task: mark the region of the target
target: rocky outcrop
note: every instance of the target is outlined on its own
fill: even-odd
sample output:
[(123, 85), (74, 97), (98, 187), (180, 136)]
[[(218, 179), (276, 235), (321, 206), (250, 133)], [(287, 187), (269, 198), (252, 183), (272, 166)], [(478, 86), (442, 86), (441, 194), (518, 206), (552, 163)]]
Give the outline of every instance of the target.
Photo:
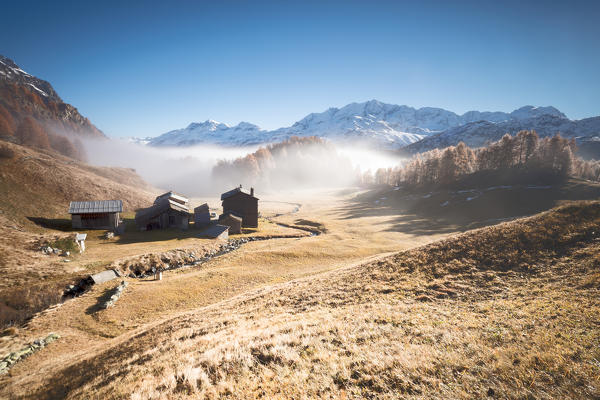
[[(50, 83), (26, 72), (10, 59), (0, 55), (0, 116), (5, 121), (0, 127), (4, 130), (0, 133), (1, 137), (10, 137), (14, 135), (22, 121), (28, 117), (36, 119), (46, 129), (58, 135), (72, 135), (91, 138), (105, 138), (105, 135), (86, 118), (80, 114), (76, 108), (69, 104), (63, 102)], [(11, 121), (6, 121), (7, 117)]]
[(103, 309), (106, 309), (114, 305), (120, 297), (125, 288), (129, 285), (126, 281), (122, 281), (119, 285), (112, 290), (112, 293), (108, 299), (99, 306)]
[(17, 351), (10, 353), (0, 360), (0, 374), (4, 374), (13, 366), (20, 361), (28, 357), (34, 353), (41, 350), (49, 344), (61, 337), (58, 334), (52, 333), (45, 338), (39, 339)]

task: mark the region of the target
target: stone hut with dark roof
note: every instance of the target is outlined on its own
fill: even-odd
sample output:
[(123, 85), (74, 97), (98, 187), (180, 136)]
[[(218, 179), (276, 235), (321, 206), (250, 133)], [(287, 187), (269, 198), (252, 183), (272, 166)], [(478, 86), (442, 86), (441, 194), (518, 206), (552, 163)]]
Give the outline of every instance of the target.
[(185, 197), (172, 192), (169, 192), (157, 197), (152, 206), (138, 211), (135, 217), (135, 222), (139, 229), (143, 231), (148, 230), (173, 228), (188, 229), (189, 225), (190, 217), (189, 209), (188, 205), (189, 201)]
[(195, 227), (204, 227), (210, 224), (211, 220), (209, 207), (207, 203), (204, 203), (194, 209), (194, 223)]
[(116, 230), (119, 226), (121, 222), (118, 215), (123, 211), (123, 204), (121, 200), (103, 200), (101, 201), (74, 201), (70, 202), (69, 210), (72, 220), (72, 227), (76, 229), (101, 229)]
[[(240, 184), (240, 186), (221, 195), (223, 210), (223, 215), (232, 214), (242, 218), (242, 226), (255, 228), (258, 227), (258, 201), (259, 199), (254, 196), (254, 190), (252, 187), (249, 193), (243, 190)], [(233, 233), (231, 228), (229, 233)]]
[(232, 214), (222, 214), (219, 218), (218, 224), (224, 226), (229, 227), (229, 234), (240, 234), (242, 226), (242, 218)]

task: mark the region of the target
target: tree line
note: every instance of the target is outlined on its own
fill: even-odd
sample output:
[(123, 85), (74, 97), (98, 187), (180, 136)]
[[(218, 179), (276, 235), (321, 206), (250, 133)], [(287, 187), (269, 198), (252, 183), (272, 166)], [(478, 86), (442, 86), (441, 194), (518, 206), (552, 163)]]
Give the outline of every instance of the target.
[(575, 156), (576, 148), (575, 140), (563, 138), (558, 134), (552, 137), (540, 138), (536, 132), (524, 130), (513, 136), (506, 134), (498, 141), (481, 148), (473, 149), (461, 142), (456, 146), (451, 146), (444, 149), (436, 149), (413, 156), (408, 162), (394, 168), (380, 168), (373, 174), (370, 170), (361, 175), (360, 182), (365, 185), (378, 184), (400, 185), (405, 184), (414, 186), (432, 184), (450, 184), (467, 175), (482, 171), (512, 170), (517, 171), (540, 171), (560, 177), (572, 176), (600, 182), (600, 161), (587, 161)]
[(350, 175), (347, 171), (354, 171), (351, 161), (339, 154), (334, 145), (318, 137), (298, 137), (294, 136), (282, 142), (261, 147), (255, 152), (233, 160), (219, 160), (212, 170), (212, 178), (218, 182), (234, 185), (243, 184), (247, 186), (253, 185), (262, 189), (279, 189), (299, 187), (309, 187), (350, 185), (355, 183), (354, 172)]

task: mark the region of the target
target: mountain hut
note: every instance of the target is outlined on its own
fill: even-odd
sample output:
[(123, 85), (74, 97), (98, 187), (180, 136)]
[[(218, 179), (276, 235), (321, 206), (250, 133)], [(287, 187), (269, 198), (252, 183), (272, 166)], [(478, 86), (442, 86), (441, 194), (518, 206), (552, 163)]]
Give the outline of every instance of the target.
[(233, 214), (222, 214), (219, 218), (219, 224), (225, 226), (229, 227), (229, 234), (240, 234), (242, 226), (243, 219)]
[(208, 204), (204, 203), (194, 209), (194, 223), (195, 227), (204, 227), (210, 224), (211, 218)]
[(188, 199), (172, 192), (169, 192), (157, 197), (152, 206), (138, 211), (135, 217), (135, 221), (138, 228), (143, 231), (157, 229), (177, 228), (186, 230), (189, 226), (190, 216), (188, 204)]
[(123, 210), (123, 204), (121, 200), (104, 200), (100, 201), (71, 201), (69, 207), (69, 214), (71, 214), (72, 223), (72, 227), (76, 229), (101, 229), (116, 230), (119, 226), (121, 222), (119, 215)]
[[(254, 188), (251, 188), (249, 193), (243, 190), (241, 184), (240, 186), (221, 195), (223, 211), (223, 215), (232, 214), (242, 218), (242, 227), (258, 227), (258, 201), (259, 199), (254, 196)], [(233, 233), (231, 229), (229, 233)]]

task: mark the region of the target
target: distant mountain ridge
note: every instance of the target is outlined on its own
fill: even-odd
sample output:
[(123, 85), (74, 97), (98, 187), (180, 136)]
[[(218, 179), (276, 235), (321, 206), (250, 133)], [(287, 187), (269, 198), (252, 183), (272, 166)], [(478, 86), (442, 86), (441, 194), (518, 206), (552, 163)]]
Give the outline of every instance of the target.
[(600, 135), (600, 116), (577, 120), (571, 120), (550, 114), (545, 114), (525, 119), (514, 119), (497, 123), (486, 121), (477, 121), (446, 130), (440, 133), (426, 137), (403, 148), (404, 153), (414, 154), (456, 145), (461, 141), (471, 147), (481, 147), (487, 143), (499, 140), (503, 135), (508, 134), (514, 135), (522, 130), (535, 130), (540, 137), (552, 136), (558, 133), (567, 138), (575, 138), (579, 146), (586, 146)]
[(470, 111), (461, 115), (439, 108), (425, 107), (417, 109), (409, 106), (388, 104), (374, 100), (361, 103), (352, 103), (340, 108), (332, 108), (320, 113), (311, 113), (291, 126), (270, 131), (263, 130), (256, 125), (246, 122), (233, 126), (210, 120), (200, 123), (192, 123), (185, 128), (171, 131), (156, 137), (147, 139), (148, 144), (154, 146), (188, 146), (202, 144), (209, 144), (225, 146), (236, 146), (255, 145), (283, 141), (292, 136), (317, 136), (337, 142), (360, 142), (373, 147), (387, 149), (398, 149), (453, 129), (482, 121), (492, 125), (508, 123), (526, 125), (525, 121), (549, 117), (564, 121), (570, 121), (563, 113), (553, 107), (544, 107), (524, 106), (510, 113)]

